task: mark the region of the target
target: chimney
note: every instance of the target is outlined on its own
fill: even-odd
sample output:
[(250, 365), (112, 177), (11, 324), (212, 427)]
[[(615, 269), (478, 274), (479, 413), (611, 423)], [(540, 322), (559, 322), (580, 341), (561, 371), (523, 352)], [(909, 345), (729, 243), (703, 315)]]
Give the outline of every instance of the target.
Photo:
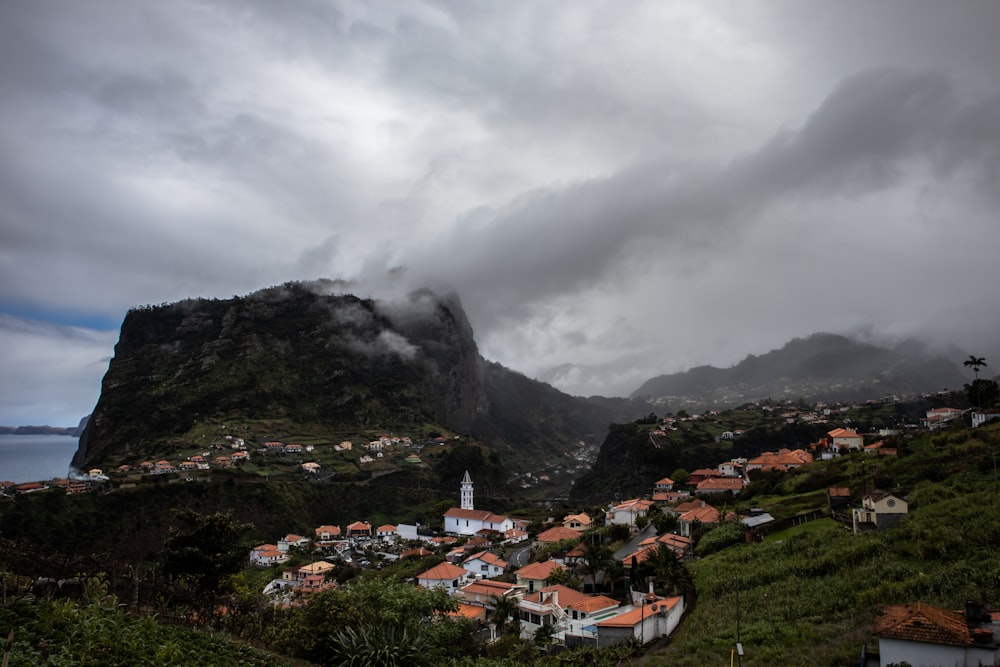
[(551, 604), (557, 607), (559, 603), (558, 590), (553, 590), (551, 593)]
[(654, 581), (650, 580), (648, 584), (648, 591), (650, 595), (655, 595), (654, 592)]

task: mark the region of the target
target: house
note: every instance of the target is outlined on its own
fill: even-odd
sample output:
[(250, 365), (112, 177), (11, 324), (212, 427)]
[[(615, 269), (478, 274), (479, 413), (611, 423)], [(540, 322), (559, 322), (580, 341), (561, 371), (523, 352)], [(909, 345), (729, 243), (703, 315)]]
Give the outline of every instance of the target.
[(702, 468), (703, 469), (698, 469), (690, 473), (689, 484), (697, 486), (696, 485), (705, 479), (712, 477), (720, 477), (723, 475), (717, 470)]
[(695, 491), (696, 495), (710, 495), (724, 493), (729, 493), (734, 496), (739, 494), (745, 486), (745, 480), (741, 477), (720, 477), (716, 478), (709, 478), (704, 480), (698, 484)]
[(947, 610), (923, 603), (916, 603), (883, 607), (875, 621), (873, 634), (878, 637), (880, 667), (907, 663), (913, 667), (937, 667), (942, 665), (968, 667), (983, 665), (997, 665), (999, 658), (1000, 624), (988, 615), (983, 615), (978, 605), (967, 604), (965, 612)]
[(892, 494), (882, 491), (876, 491), (866, 495), (862, 499), (862, 507), (853, 509), (853, 530), (855, 534), (867, 529), (881, 529), (895, 527), (908, 512), (908, 505), (906, 501)]
[(285, 454), (301, 454), (305, 448), (300, 444), (289, 444), (284, 447), (283, 452)]
[(315, 531), (316, 540), (319, 545), (325, 546), (341, 538), (341, 530), (339, 526), (331, 525), (323, 525), (316, 528)]
[(505, 571), (509, 564), (490, 551), (482, 551), (463, 560), (462, 566), (469, 574), (473, 578), (489, 578), (501, 576)]
[(690, 510), (703, 508), (709, 506), (703, 499), (692, 499), (681, 503), (675, 506), (663, 508), (664, 513), (679, 517)]
[(844, 507), (850, 504), (851, 492), (849, 488), (845, 487), (828, 487), (827, 492), (828, 508), (831, 512), (837, 508)]
[(303, 471), (309, 474), (313, 474), (318, 473), (321, 468), (321, 465), (315, 462), (306, 462), (301, 464), (301, 467)]
[(639, 499), (632, 499), (611, 507), (608, 511), (605, 519), (607, 524), (612, 524), (627, 525), (631, 527), (635, 527), (638, 518), (647, 515), (649, 510), (654, 504), (651, 500)]
[(513, 523), (509, 517), (482, 510), (455, 508), (451, 508), (444, 513), (444, 531), (449, 534), (462, 535), (474, 535), (483, 530), (488, 530), (503, 533), (513, 528)]
[(325, 577), (335, 569), (334, 565), (326, 561), (321, 560), (300, 567), (296, 574), (298, 581), (303, 581), (310, 576), (320, 576)]
[(295, 534), (289, 534), (279, 540), (277, 546), (280, 551), (287, 552), (292, 548), (303, 548), (308, 547), (310, 540), (303, 536)]
[(853, 429), (842, 428), (838, 428), (828, 432), (828, 436), (830, 440), (830, 448), (835, 451), (840, 452), (855, 450), (861, 450), (863, 447), (863, 437), (855, 432)]
[(755, 470), (776, 470), (787, 471), (813, 462), (813, 455), (800, 449), (792, 451), (784, 448), (776, 452), (764, 452), (759, 456), (748, 460), (745, 466), (747, 472)]
[(716, 469), (725, 477), (740, 477), (743, 475), (744, 467), (747, 462), (747, 459), (734, 459), (730, 461), (720, 464)]
[(344, 451), (352, 451), (353, 445), (351, 441), (345, 440), (334, 446), (334, 450), (339, 452)]
[(576, 530), (560, 526), (556, 526), (540, 533), (536, 536), (534, 544), (535, 548), (542, 548), (553, 545), (565, 540), (576, 542), (580, 540), (580, 533)]
[(1000, 419), (1000, 411), (994, 410), (988, 410), (984, 411), (977, 411), (972, 413), (971, 420), (971, 424), (973, 428), (977, 428), (990, 421), (996, 419)]
[(619, 601), (603, 595), (591, 596), (562, 585), (553, 585), (525, 595), (518, 605), (518, 613), (521, 624), (521, 637), (531, 638), (539, 628), (546, 625), (555, 626), (557, 637), (565, 638), (566, 635), (587, 636), (587, 628), (592, 626), (595, 617), (601, 616), (619, 607)]
[(250, 556), (250, 563), (257, 567), (268, 567), (279, 564), (288, 560), (289, 558), (288, 554), (279, 550), (278, 546), (273, 544), (263, 544), (254, 547), (251, 551)]
[(468, 583), (468, 572), (463, 568), (447, 562), (443, 562), (425, 571), (417, 576), (418, 585), (428, 589), (442, 588), (452, 595), (460, 594), (460, 589)]
[(393, 541), (398, 537), (397, 528), (393, 525), (381, 525), (375, 531), (375, 535), (377, 539), (384, 541)]
[(727, 519), (736, 518), (732, 512), (728, 512), (725, 517), (720, 517), (720, 511), (710, 505), (705, 505), (704, 507), (693, 509), (678, 516), (678, 525), (680, 530), (680, 534), (685, 537), (691, 537), (693, 529), (699, 525), (720, 523), (723, 518)]
[(556, 561), (550, 560), (546, 561), (531, 563), (519, 569), (514, 572), (517, 584), (526, 588), (529, 593), (536, 591), (547, 585), (548, 579), (555, 569), (562, 569), (560, 565)]
[(464, 603), (460, 602), (456, 610), (447, 612), (447, 615), (452, 618), (463, 619), (471, 621), (477, 625), (485, 625), (487, 620), (488, 612), (487, 608), (482, 606)]
[(671, 491), (669, 492), (655, 492), (652, 496), (652, 500), (655, 504), (660, 505), (678, 503), (689, 499), (691, 496), (690, 492), (686, 491)]
[(579, 532), (585, 531), (593, 527), (593, 521), (589, 515), (585, 513), (567, 515), (563, 520), (563, 527)]
[(691, 538), (671, 533), (667, 533), (658, 537), (651, 537), (644, 540), (638, 545), (636, 550), (621, 559), (623, 566), (628, 569), (638, 565), (655, 555), (660, 548), (670, 549), (679, 559), (691, 553), (693, 542)]
[(654, 487), (653, 488), (654, 492), (668, 492), (673, 490), (674, 481), (668, 477), (664, 477), (654, 483)]
[(356, 539), (371, 538), (372, 534), (372, 525), (363, 521), (357, 521), (348, 525), (346, 535), (348, 539), (354, 538)]
[(483, 579), (472, 582), (461, 588), (461, 594), (467, 603), (493, 608), (495, 598), (510, 597), (521, 597), (525, 591), (523, 587), (510, 583)]
[(922, 421), (923, 425), (929, 430), (935, 430), (961, 417), (964, 411), (955, 408), (945, 407), (928, 410), (926, 416)]
[(636, 640), (643, 644), (668, 636), (676, 629), (684, 612), (684, 601), (682, 597), (661, 598), (651, 594), (640, 594), (638, 600), (633, 600), (632, 605), (620, 614), (600, 621), (596, 624), (599, 645), (604, 646)]

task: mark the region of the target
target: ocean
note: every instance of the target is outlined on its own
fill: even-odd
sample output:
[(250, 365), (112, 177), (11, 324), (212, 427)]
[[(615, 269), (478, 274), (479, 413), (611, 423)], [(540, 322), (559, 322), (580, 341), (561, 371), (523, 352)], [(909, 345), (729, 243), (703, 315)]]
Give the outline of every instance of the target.
[(78, 447), (79, 438), (70, 436), (56, 435), (18, 435), (0, 434), (0, 481), (8, 481), (20, 484), (27, 482), (67, 477), (70, 462)]

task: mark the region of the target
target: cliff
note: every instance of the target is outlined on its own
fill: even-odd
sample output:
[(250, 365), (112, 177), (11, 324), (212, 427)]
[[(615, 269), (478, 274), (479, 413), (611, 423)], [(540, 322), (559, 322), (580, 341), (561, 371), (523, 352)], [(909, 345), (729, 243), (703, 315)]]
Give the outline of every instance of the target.
[(127, 458), (128, 453), (170, 452), (170, 440), (183, 437), (201, 420), (283, 420), (335, 433), (381, 429), (432, 432), (437, 429), (482, 441), (505, 455), (531, 451), (533, 457), (515, 458), (514, 472), (563, 459), (585, 439), (598, 443), (611, 422), (630, 418), (647, 406), (636, 401), (604, 404), (573, 397), (484, 360), (480, 355), (469, 323), (456, 296), (442, 297), (422, 289), (405, 300), (389, 303), (335, 293), (333, 282), (292, 283), (225, 300), (196, 299), (133, 310), (127, 314), (95, 409), (81, 437), (73, 465), (82, 468)]

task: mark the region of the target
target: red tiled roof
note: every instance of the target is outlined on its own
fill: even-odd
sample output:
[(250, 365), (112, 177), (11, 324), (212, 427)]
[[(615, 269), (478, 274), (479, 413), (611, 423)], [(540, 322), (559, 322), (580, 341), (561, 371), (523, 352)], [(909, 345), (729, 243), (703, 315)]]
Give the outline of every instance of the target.
[(561, 526), (557, 526), (540, 533), (536, 538), (537, 542), (549, 543), (553, 543), (565, 540), (580, 540), (580, 533), (575, 530)]
[(962, 612), (953, 612), (919, 602), (910, 604), (884, 607), (875, 623), (874, 634), (880, 637), (955, 646), (967, 646), (972, 644), (972, 639)]
[(486, 510), (472, 510), (457, 508), (451, 508), (445, 512), (444, 516), (452, 518), (481, 521), (491, 523), (502, 523), (509, 518), (503, 515), (498, 515)]
[(644, 619), (655, 613), (653, 609), (654, 603), (657, 607), (664, 606), (671, 610), (681, 599), (680, 597), (672, 597), (665, 599), (661, 599), (652, 603), (648, 603), (628, 612), (604, 620), (597, 623), (597, 627), (634, 627)]
[(722, 490), (724, 491), (741, 490), (745, 487), (744, 480), (740, 477), (725, 477), (721, 478), (708, 478), (699, 483), (696, 488), (700, 491), (713, 490)]
[(481, 620), (485, 619), (487, 612), (486, 607), (464, 603), (459, 603), (457, 611), (448, 612), (448, 616), (455, 618), (464, 618), (472, 620)]
[(445, 562), (437, 565), (418, 575), (418, 579), (437, 580), (452, 580), (467, 576), (467, 572), (462, 568), (449, 563)]
[(532, 563), (521, 568), (515, 572), (516, 576), (527, 579), (540, 580), (548, 579), (554, 569), (562, 567), (558, 563), (552, 560), (547, 561)]
[(516, 588), (515, 584), (486, 579), (475, 581), (463, 587), (461, 591), (475, 594), (494, 595), (500, 597), (509, 593)]

